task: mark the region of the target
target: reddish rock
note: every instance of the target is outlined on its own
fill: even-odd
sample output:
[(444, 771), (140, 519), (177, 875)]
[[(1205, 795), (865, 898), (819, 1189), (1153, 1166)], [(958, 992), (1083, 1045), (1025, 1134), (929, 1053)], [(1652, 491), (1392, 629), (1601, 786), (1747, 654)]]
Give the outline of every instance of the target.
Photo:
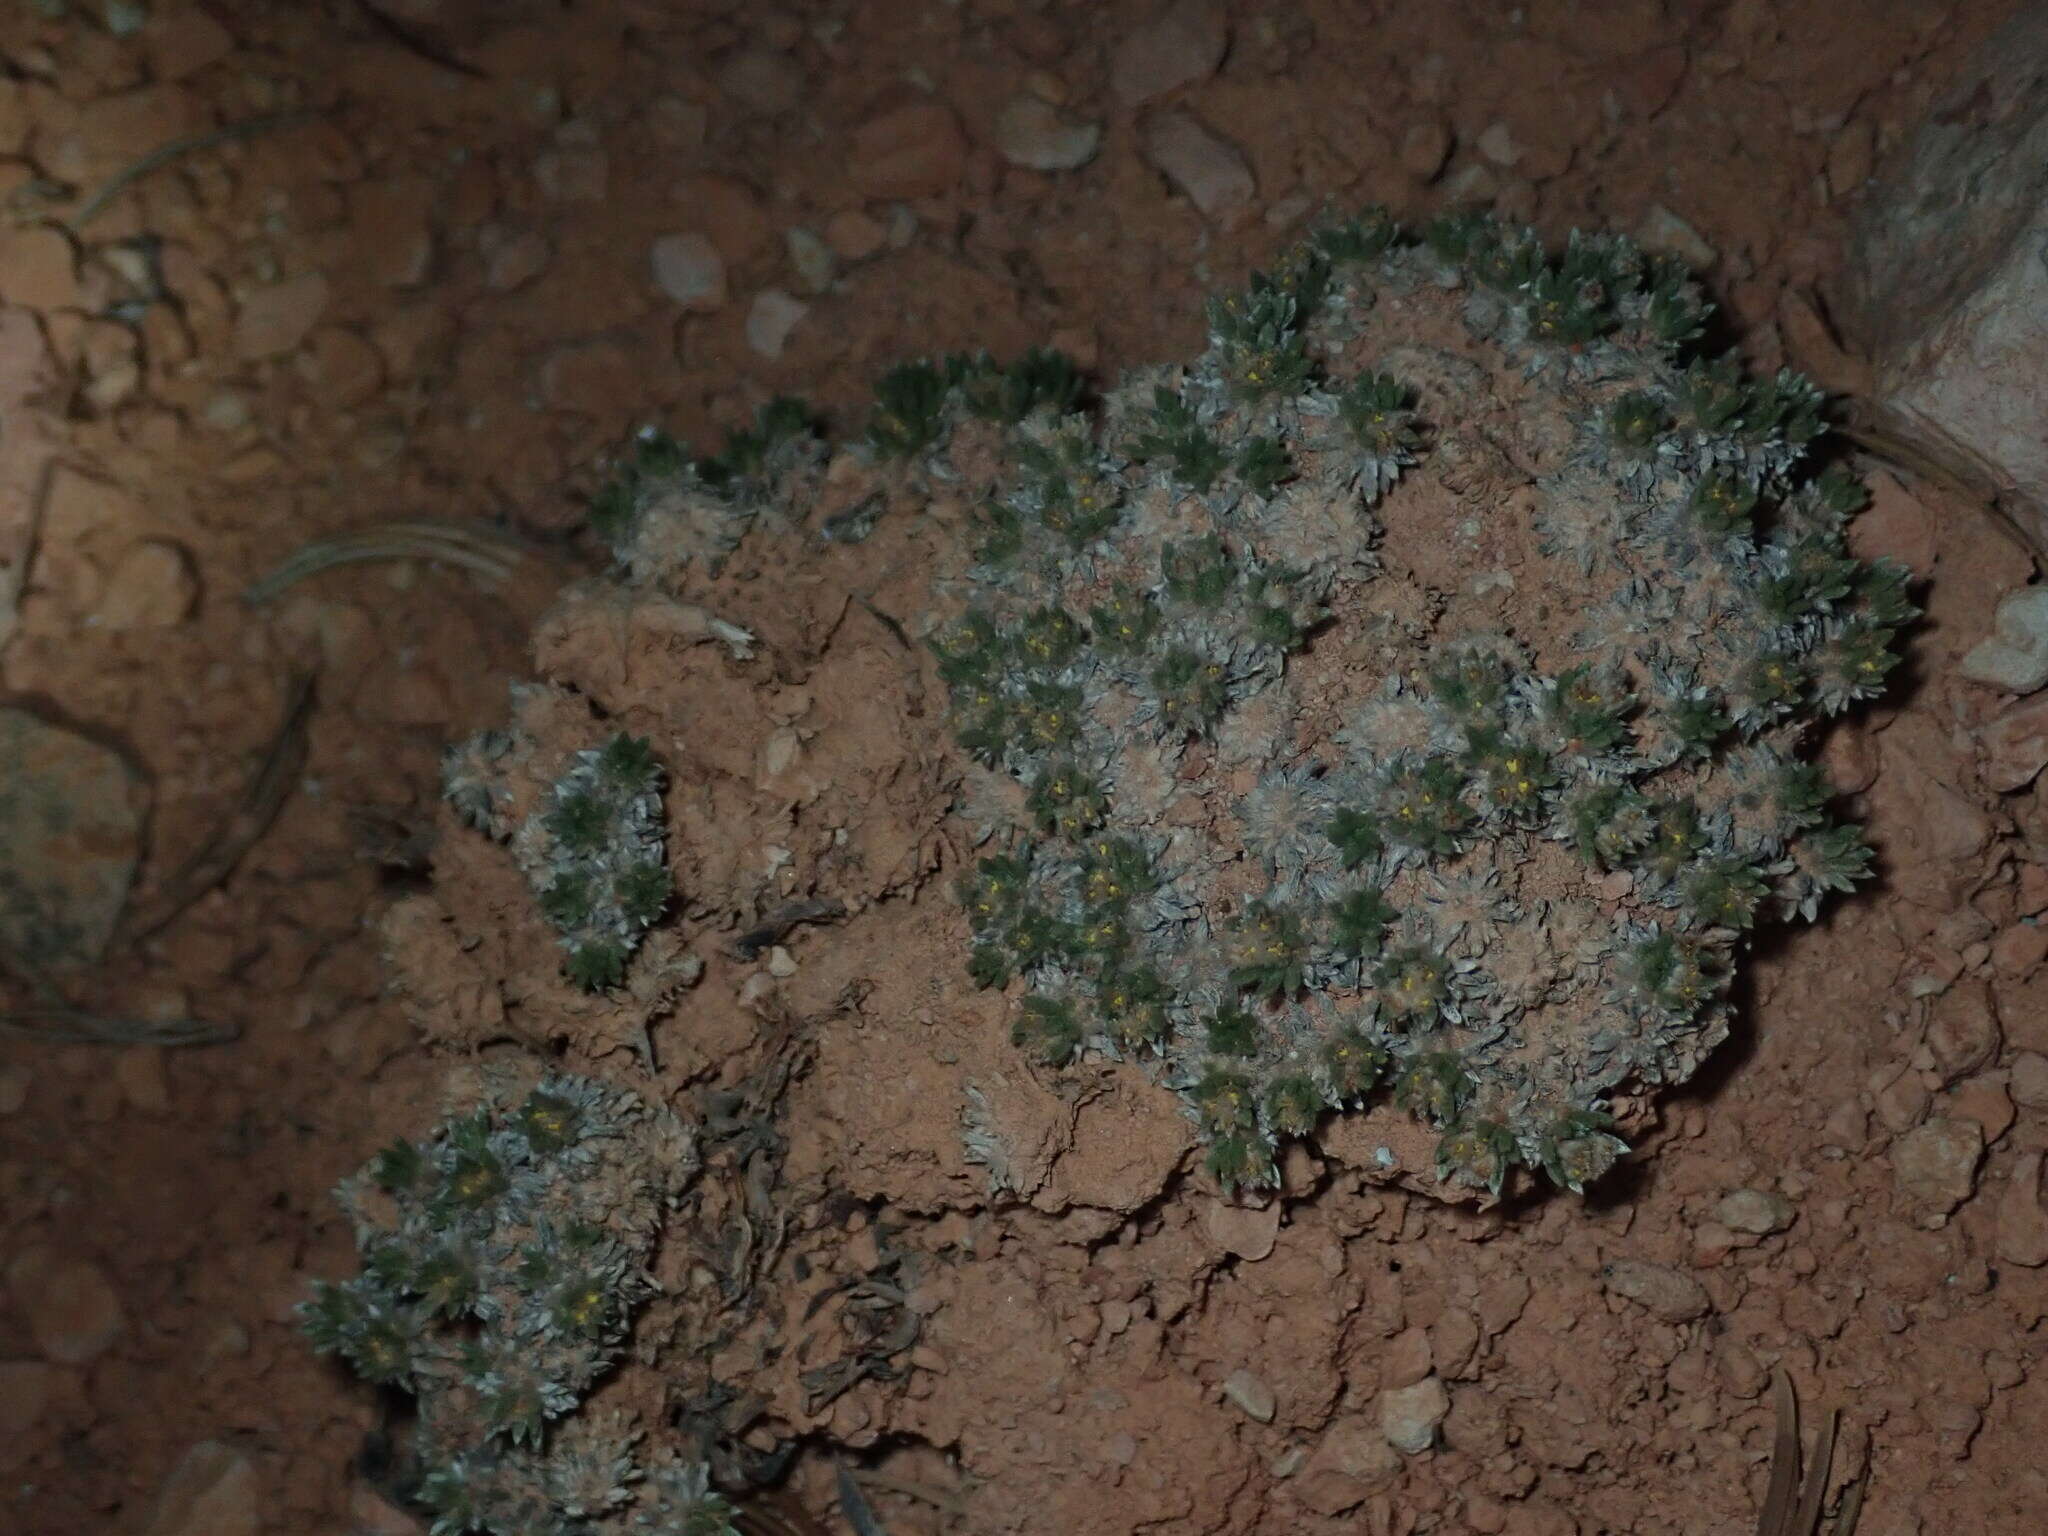
[(1977, 740), (1985, 782), (1990, 788), (2002, 792), (2018, 791), (2034, 781), (2048, 764), (2048, 692), (2021, 700), (1990, 720), (1977, 731)]
[(1132, 32), (1116, 47), (1111, 66), (1111, 92), (1126, 106), (1138, 106), (1216, 73), (1229, 44), (1229, 24), (1224, 8), (1213, 0), (1180, 0), (1156, 20)]
[(1932, 1003), (1927, 1032), (1927, 1044), (1946, 1081), (1951, 1083), (1986, 1068), (1996, 1057), (2004, 1038), (1989, 988), (1980, 982), (1963, 982), (1949, 989)]
[(229, 55), (235, 46), (234, 39), (218, 21), (196, 4), (177, 4), (153, 7), (141, 37), (157, 79), (180, 81)]
[(2048, 1204), (2044, 1204), (2043, 1174), (2043, 1153), (2031, 1150), (2018, 1157), (2000, 1199), (1996, 1233), (1997, 1255), (2004, 1261), (2032, 1269), (2048, 1265)]
[(75, 251), (68, 237), (50, 227), (0, 228), (0, 300), (11, 306), (43, 311), (72, 307), (78, 302), (79, 290)]
[(323, 272), (306, 272), (246, 295), (236, 316), (233, 346), (237, 356), (245, 360), (258, 360), (287, 353), (297, 348), (323, 316), (330, 300), (330, 287)]
[(957, 186), (965, 171), (968, 144), (956, 114), (942, 102), (915, 99), (877, 113), (854, 131), (849, 148), (848, 175), (859, 192), (871, 198), (905, 199), (936, 195)]
[(1936, 1116), (1898, 1138), (1891, 1150), (1897, 1199), (1902, 1213), (1922, 1226), (1937, 1227), (1974, 1192), (1977, 1170), (1985, 1150), (1982, 1128), (1972, 1120)]
[(1599, 1273), (1608, 1290), (1640, 1305), (1663, 1321), (1674, 1323), (1689, 1321), (1704, 1316), (1710, 1309), (1710, 1298), (1704, 1286), (1694, 1278), (1668, 1266), (1630, 1259), (1620, 1259), (1608, 1263)]

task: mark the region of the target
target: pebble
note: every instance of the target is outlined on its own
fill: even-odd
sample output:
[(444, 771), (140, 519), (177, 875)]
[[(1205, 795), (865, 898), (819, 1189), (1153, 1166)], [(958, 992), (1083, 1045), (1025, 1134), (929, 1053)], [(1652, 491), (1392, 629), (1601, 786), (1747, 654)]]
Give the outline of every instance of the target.
[(791, 332), (809, 314), (809, 306), (783, 290), (771, 288), (758, 293), (750, 308), (745, 327), (746, 340), (753, 351), (770, 361), (779, 360)]
[(960, 181), (966, 167), (967, 143), (957, 117), (943, 102), (914, 100), (882, 112), (864, 122), (851, 136), (848, 174), (855, 187), (867, 197), (890, 199), (924, 197), (948, 191)]
[(502, 293), (515, 291), (538, 277), (548, 269), (554, 253), (547, 238), (535, 230), (514, 233), (502, 233), (485, 248), (485, 283), (492, 291)]
[(1241, 151), (1186, 112), (1177, 110), (1154, 117), (1144, 130), (1145, 155), (1207, 218), (1227, 226), (1240, 221), (1257, 191), (1253, 173)]
[(1400, 163), (1411, 176), (1426, 183), (1434, 180), (1443, 170), (1451, 149), (1451, 135), (1441, 121), (1430, 120), (1413, 124), (1404, 134), (1399, 149)]
[(708, 236), (694, 232), (680, 232), (659, 236), (651, 245), (650, 262), (655, 282), (668, 297), (687, 310), (710, 313), (724, 306), (728, 298), (726, 266), (718, 248)]
[(555, 203), (602, 203), (609, 191), (609, 158), (602, 149), (591, 147), (564, 147), (545, 152), (536, 158), (534, 166), (535, 179), (545, 197)]
[(1906, 1212), (1923, 1226), (1937, 1229), (1973, 1192), (1984, 1149), (1982, 1128), (1970, 1120), (1937, 1116), (1898, 1137), (1890, 1151), (1898, 1197)]
[(15, 1303), (44, 1357), (58, 1364), (84, 1364), (102, 1354), (122, 1332), (126, 1321), (119, 1301), (102, 1268), (89, 1259), (68, 1258), (49, 1246), (36, 1246), (20, 1253), (8, 1264), (6, 1279)]
[(1382, 1392), (1380, 1401), (1382, 1431), (1389, 1445), (1406, 1454), (1418, 1454), (1431, 1448), (1450, 1407), (1449, 1394), (1438, 1376), (1430, 1375), (1410, 1385)]
[(1277, 1401), (1272, 1389), (1258, 1376), (1246, 1368), (1239, 1368), (1226, 1379), (1222, 1388), (1224, 1395), (1250, 1418), (1259, 1423), (1271, 1423), (1276, 1415)]
[(1679, 1323), (1703, 1317), (1710, 1308), (1710, 1297), (1699, 1281), (1671, 1267), (1637, 1260), (1622, 1259), (1610, 1262), (1600, 1271), (1602, 1281), (1610, 1291), (1640, 1305), (1665, 1322)]
[(1977, 730), (1977, 738), (1983, 775), (1990, 788), (2002, 793), (2023, 789), (2033, 782), (2048, 765), (2048, 693), (2016, 702)]
[(777, 945), (770, 948), (767, 963), (767, 969), (772, 976), (782, 980), (795, 975), (798, 969), (798, 963), (786, 946)]
[(234, 50), (234, 39), (218, 21), (196, 6), (183, 5), (153, 7), (142, 36), (150, 58), (153, 77), (161, 80), (180, 81), (227, 57)]
[(1720, 1223), (1736, 1232), (1762, 1236), (1782, 1232), (1791, 1226), (1796, 1216), (1795, 1208), (1789, 1200), (1775, 1193), (1746, 1188), (1732, 1191), (1721, 1199), (1715, 1207), (1715, 1216)]
[(2021, 1051), (2012, 1058), (2009, 1075), (2009, 1094), (2016, 1104), (2029, 1109), (2048, 1109), (2048, 1057), (2032, 1051)]
[(1475, 142), (1475, 146), (1489, 161), (1504, 168), (1513, 168), (1523, 157), (1524, 150), (1516, 141), (1508, 124), (1503, 120), (1495, 119), (1481, 132)]
[(330, 324), (316, 329), (294, 359), (295, 370), (309, 383), (320, 388), (326, 404), (346, 409), (366, 402), (379, 391), (384, 381), (383, 361), (369, 340), (350, 328)]
[(200, 591), (191, 556), (182, 545), (168, 540), (150, 539), (134, 543), (117, 558), (93, 616), (104, 629), (117, 632), (170, 627), (181, 623), (192, 614)]
[(245, 361), (259, 360), (293, 351), (319, 322), (330, 302), (330, 287), (325, 274), (314, 270), (256, 290), (243, 299), (235, 319), (233, 346), (236, 355)]
[(1210, 1200), (1204, 1225), (1210, 1238), (1223, 1252), (1254, 1262), (1267, 1258), (1275, 1248), (1280, 1215), (1279, 1201), (1269, 1201), (1263, 1206), (1247, 1206), (1223, 1200)]
[(1401, 1471), (1401, 1457), (1388, 1442), (1382, 1426), (1360, 1413), (1333, 1418), (1291, 1482), (1294, 1494), (1310, 1511), (1333, 1518), (1359, 1506), (1375, 1491), (1393, 1482)]
[(2002, 975), (2012, 978), (2022, 978), (2030, 974), (2048, 957), (2048, 929), (2034, 922), (2022, 921), (2002, 930), (1992, 944), (1990, 957), (1992, 965)]
[(1385, 1347), (1379, 1358), (1379, 1383), (1382, 1389), (1392, 1390), (1410, 1386), (1428, 1376), (1433, 1368), (1431, 1341), (1427, 1328), (1412, 1326), (1396, 1334)]
[(1023, 93), (1012, 97), (997, 113), (994, 132), (998, 150), (1010, 164), (1042, 172), (1073, 170), (1095, 158), (1103, 138), (1100, 124), (1076, 119), (1035, 94)]
[(258, 1536), (263, 1524), (261, 1493), (254, 1463), (245, 1454), (217, 1441), (202, 1441), (189, 1448), (167, 1476), (142, 1536)]
[(888, 241), (888, 231), (883, 225), (860, 209), (847, 209), (833, 215), (826, 225), (824, 233), (827, 243), (840, 259), (850, 262), (862, 261), (879, 252)]
[(0, 229), (0, 300), (20, 308), (45, 311), (75, 307), (80, 296), (74, 248), (64, 233), (44, 225), (17, 229)]
[(1962, 676), (2016, 694), (2032, 694), (2048, 684), (2048, 586), (2025, 586), (2007, 594), (1999, 604), (1993, 616), (1992, 633), (1967, 652), (1957, 665)]
[(1180, 0), (1156, 20), (1130, 33), (1116, 48), (1111, 63), (1111, 91), (1125, 106), (1137, 106), (1213, 75), (1220, 66), (1229, 43), (1229, 26), (1224, 7), (1213, 0)]
[(1661, 204), (1651, 204), (1637, 228), (1637, 239), (1644, 249), (1653, 253), (1676, 256), (1698, 273), (1712, 269), (1718, 259), (1718, 252), (1691, 224)]
[(2017, 1159), (2000, 1200), (1996, 1231), (1996, 1249), (2000, 1259), (2029, 1269), (2048, 1265), (2048, 1206), (2043, 1203), (2043, 1153), (2030, 1150)]
[(785, 242), (790, 261), (804, 290), (812, 294), (822, 294), (829, 289), (836, 275), (836, 259), (831, 246), (815, 232), (802, 226), (795, 226), (786, 231)]
[(2004, 1036), (1992, 1003), (1990, 989), (1980, 982), (1967, 982), (1951, 988), (1932, 1003), (1925, 1041), (1946, 1082), (1952, 1083), (1984, 1069), (1997, 1057)]

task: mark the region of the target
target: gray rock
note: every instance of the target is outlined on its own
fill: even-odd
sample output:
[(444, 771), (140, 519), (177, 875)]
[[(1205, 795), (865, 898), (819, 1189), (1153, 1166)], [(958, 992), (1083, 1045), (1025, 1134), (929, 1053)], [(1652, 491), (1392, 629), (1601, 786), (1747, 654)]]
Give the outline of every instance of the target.
[(1146, 157), (1209, 219), (1228, 225), (1240, 220), (1255, 194), (1256, 184), (1250, 167), (1240, 150), (1187, 112), (1177, 110), (1156, 116), (1147, 126), (1144, 138)]
[(1009, 163), (1028, 169), (1047, 172), (1076, 169), (1094, 158), (1102, 141), (1101, 125), (1074, 119), (1040, 97), (1025, 92), (1010, 99), (999, 111), (994, 127), (998, 150)]
[(1896, 1139), (1891, 1150), (1897, 1197), (1904, 1214), (1925, 1227), (1937, 1228), (1945, 1224), (1948, 1216), (1973, 1194), (1984, 1149), (1982, 1129), (1975, 1121), (1936, 1116)]
[(653, 277), (664, 293), (678, 304), (693, 311), (713, 311), (723, 306), (728, 299), (725, 262), (713, 242), (701, 233), (685, 232), (660, 236), (651, 244), (650, 261)]
[(772, 361), (780, 358), (790, 334), (809, 312), (809, 306), (781, 289), (767, 289), (757, 295), (750, 309), (745, 328), (747, 342), (756, 353)]
[(2048, 171), (2048, 16), (2048, 7), (2024, 5), (1963, 69), (1949, 95), (1934, 107), (1898, 163), (1869, 191), (1852, 237), (1843, 310), (1848, 332), (1876, 364), (1880, 400), (1892, 428), (1992, 495), (2039, 540), (2048, 539), (2048, 393), (2040, 383), (2048, 370)]
[[(1994, 613), (1992, 634), (1973, 647), (1959, 662), (1959, 671), (1967, 678), (2019, 694), (2032, 693), (2048, 685), (2048, 587), (2030, 585), (2008, 593)], [(2043, 378), (2048, 378), (2048, 353), (2043, 353)]]
[(1792, 1225), (1797, 1213), (1790, 1201), (1775, 1193), (1753, 1189), (1737, 1189), (1724, 1196), (1715, 1206), (1715, 1219), (1733, 1231), (1761, 1236), (1782, 1232)]
[(830, 245), (812, 230), (798, 225), (785, 232), (785, 243), (791, 263), (805, 292), (820, 294), (828, 290), (836, 275), (836, 257)]
[(1411, 1385), (1381, 1392), (1382, 1431), (1389, 1445), (1407, 1454), (1419, 1454), (1435, 1445), (1438, 1431), (1450, 1408), (1449, 1394), (1438, 1376), (1430, 1375)]
[(92, 964), (105, 954), (127, 896), (138, 858), (146, 802), (140, 782), (116, 752), (22, 710), (0, 709), (0, 849), (0, 944), (43, 968)]
[(257, 1536), (264, 1523), (260, 1483), (254, 1464), (246, 1454), (218, 1441), (202, 1441), (190, 1447), (165, 1480), (143, 1536)]
[(1241, 1368), (1232, 1373), (1223, 1384), (1224, 1395), (1250, 1418), (1260, 1423), (1271, 1423), (1276, 1415), (1277, 1404), (1274, 1392), (1262, 1379), (1247, 1369)]
[(1643, 248), (1652, 252), (1676, 256), (1697, 272), (1704, 272), (1712, 268), (1718, 259), (1718, 252), (1691, 224), (1661, 204), (1653, 204), (1646, 212), (1637, 230), (1637, 238)]
[(1703, 1317), (1710, 1308), (1710, 1299), (1704, 1287), (1693, 1277), (1671, 1267), (1638, 1260), (1620, 1259), (1609, 1263), (1601, 1270), (1601, 1278), (1609, 1290), (1644, 1307), (1665, 1322), (1679, 1323)]

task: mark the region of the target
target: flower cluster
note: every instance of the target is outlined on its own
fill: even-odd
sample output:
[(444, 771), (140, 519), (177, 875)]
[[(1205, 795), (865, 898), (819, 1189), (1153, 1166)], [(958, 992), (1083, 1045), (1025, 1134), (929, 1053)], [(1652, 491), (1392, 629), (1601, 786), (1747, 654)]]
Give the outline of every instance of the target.
[(419, 1410), (412, 1451), (418, 1500), (434, 1512), (433, 1536), (481, 1531), (496, 1536), (622, 1536), (631, 1531), (725, 1531), (724, 1504), (705, 1485), (702, 1470), (670, 1459), (636, 1457), (641, 1434), (628, 1422), (578, 1415), (579, 1405), (617, 1360), (636, 1311), (657, 1289), (646, 1268), (661, 1216), (696, 1166), (694, 1139), (671, 1113), (589, 1078), (549, 1074), (521, 1087), (507, 1082), (421, 1140), (397, 1140), (336, 1192), (355, 1229), (363, 1269), (351, 1280), (319, 1283), (299, 1314), (316, 1348), (343, 1357), (365, 1381), (414, 1394)]
[[(1381, 1091), (1440, 1132), (1436, 1177), (1496, 1192), (1521, 1168), (1579, 1190), (1625, 1151), (1606, 1113), (1617, 1094), (1683, 1081), (1725, 1033), (1728, 987), (1746, 933), (1765, 918), (1803, 917), (1871, 873), (1872, 853), (1799, 753), (1812, 724), (1880, 691), (1913, 610), (1902, 570), (1852, 558), (1843, 531), (1865, 493), (1821, 448), (1820, 396), (1793, 374), (1751, 380), (1735, 359), (1696, 352), (1709, 308), (1683, 269), (1619, 239), (1576, 237), (1554, 257), (1528, 232), (1458, 215), (1411, 239), (1376, 212), (1333, 229), (1209, 311), (1209, 349), (1190, 367), (1134, 376), (1090, 411), (1063, 392), (1006, 418), (975, 567), (928, 635), (982, 804), (1018, 806), (961, 885), (977, 983), (1019, 989), (1016, 1037), (1055, 1064), (1087, 1051), (1152, 1059), (1208, 1133), (1211, 1169), (1227, 1183), (1271, 1182), (1278, 1144)], [(935, 366), (883, 416), (880, 441), (958, 482), (947, 441), (974, 413)], [(1383, 660), (1363, 641), (1382, 592), (1405, 581), (1427, 635)], [(1468, 469), (1494, 439), (1509, 439), (1510, 495)], [(1449, 331), (1468, 338), (1456, 355), (1422, 343)], [(1483, 441), (1462, 419), (1489, 412)]]

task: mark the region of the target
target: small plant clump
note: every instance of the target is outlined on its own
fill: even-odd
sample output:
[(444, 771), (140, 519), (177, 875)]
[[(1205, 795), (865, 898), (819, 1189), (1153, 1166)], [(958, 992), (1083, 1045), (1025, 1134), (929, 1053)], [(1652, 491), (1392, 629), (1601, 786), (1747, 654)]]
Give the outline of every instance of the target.
[[(1208, 1134), (1211, 1170), (1228, 1185), (1271, 1182), (1281, 1142), (1382, 1096), (1438, 1131), (1437, 1176), (1496, 1194), (1522, 1169), (1580, 1191), (1627, 1150), (1609, 1118), (1616, 1096), (1684, 1081), (1725, 1034), (1729, 984), (1746, 935), (1766, 919), (1803, 918), (1871, 874), (1872, 852), (1800, 753), (1814, 723), (1880, 692), (1913, 616), (1903, 570), (1852, 558), (1843, 531), (1865, 493), (1822, 449), (1821, 397), (1794, 374), (1752, 380), (1737, 359), (1698, 349), (1710, 308), (1683, 268), (1618, 238), (1574, 236), (1561, 254), (1485, 216), (1458, 215), (1413, 238), (1376, 212), (1338, 226), (1209, 309), (1209, 349), (1189, 368), (1144, 372), (1084, 410), (1074, 388), (1002, 392), (1002, 461), (979, 517), (989, 536), (928, 637), (985, 807), (1013, 784), (1017, 813), (961, 883), (976, 983), (1019, 990), (1016, 1040), (1056, 1065), (1088, 1052), (1151, 1060)], [(870, 443), (877, 455), (926, 458), (943, 481), (948, 434), (986, 412), (946, 367), (917, 364), (889, 378)], [(1426, 616), (1403, 632), (1378, 616), (1387, 605)], [(1462, 328), (1462, 352), (1427, 344)]]
[(500, 1082), (474, 1108), (446, 1119), (422, 1140), (396, 1140), (336, 1191), (354, 1226), (363, 1268), (353, 1279), (318, 1283), (298, 1313), (316, 1349), (341, 1357), (367, 1382), (413, 1395), (419, 1408), (410, 1457), (416, 1501), (433, 1512), (432, 1536), (626, 1536), (630, 1533), (730, 1533), (731, 1507), (709, 1489), (704, 1470), (669, 1453), (640, 1455), (643, 1431), (617, 1415), (584, 1416), (580, 1405), (618, 1359), (637, 1311), (658, 1290), (647, 1269), (661, 1218), (696, 1168), (695, 1140), (673, 1113), (590, 1078), (550, 1074), (520, 1086)]
[(578, 985), (594, 992), (622, 982), (628, 959), (671, 898), (672, 884), (667, 865), (661, 800), (662, 770), (647, 739), (618, 733), (603, 745), (575, 753), (567, 770), (548, 788), (541, 807), (515, 826), (508, 808), (503, 768), (516, 749), (510, 732), (488, 730), (450, 748), (443, 758), (444, 793), (463, 820), (499, 839), (510, 838), (515, 856), (533, 885), (541, 910), (560, 937), (566, 974)]

